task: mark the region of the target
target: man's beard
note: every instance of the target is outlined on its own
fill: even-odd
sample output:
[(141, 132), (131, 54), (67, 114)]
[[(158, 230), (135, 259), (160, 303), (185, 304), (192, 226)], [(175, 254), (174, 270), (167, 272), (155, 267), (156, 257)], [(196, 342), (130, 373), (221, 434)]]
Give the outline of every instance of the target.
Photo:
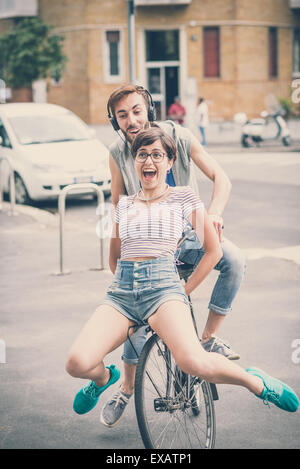
[(127, 131), (123, 131), (121, 128), (121, 131), (123, 134), (127, 142), (131, 144), (134, 140), (136, 135), (142, 130), (143, 130), (147, 129), (151, 127), (151, 122), (147, 121), (146, 121), (142, 129), (141, 127), (138, 132), (133, 136), (130, 135), (130, 139), (128, 136), (128, 128)]

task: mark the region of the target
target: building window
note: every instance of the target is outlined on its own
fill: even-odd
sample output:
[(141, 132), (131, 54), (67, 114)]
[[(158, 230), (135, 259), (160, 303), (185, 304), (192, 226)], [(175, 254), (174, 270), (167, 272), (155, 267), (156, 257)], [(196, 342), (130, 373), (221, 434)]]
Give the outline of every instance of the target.
[(203, 39), (204, 73), (204, 77), (213, 78), (220, 77), (220, 38), (219, 27), (204, 27), (203, 32)]
[(146, 61), (175, 61), (179, 60), (179, 30), (155, 30), (153, 31), (146, 31)]
[(270, 28), (269, 29), (269, 74), (270, 78), (276, 78), (278, 75), (278, 33), (277, 28), (273, 27), (272, 27)]
[(106, 31), (106, 39), (108, 44), (109, 54), (109, 72), (111, 76), (115, 76), (119, 75), (119, 52), (120, 32), (118, 31)]
[(299, 77), (300, 75), (300, 29), (295, 29), (294, 31), (293, 44), (293, 75)]
[(105, 81), (111, 83), (122, 81), (123, 77), (123, 69), (121, 57), (121, 50), (122, 38), (121, 31), (117, 30), (106, 30), (105, 33), (105, 46), (104, 63), (105, 77)]

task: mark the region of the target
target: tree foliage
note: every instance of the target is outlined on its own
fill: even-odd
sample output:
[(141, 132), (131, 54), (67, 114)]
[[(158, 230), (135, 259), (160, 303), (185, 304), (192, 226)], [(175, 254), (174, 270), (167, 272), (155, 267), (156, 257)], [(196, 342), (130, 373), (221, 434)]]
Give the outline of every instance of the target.
[(50, 76), (56, 80), (59, 80), (65, 67), (67, 59), (62, 51), (63, 37), (52, 33), (53, 27), (47, 24), (40, 18), (30, 18), (29, 17), (18, 21), (14, 29), (7, 32), (0, 36), (0, 78), (4, 79), (6, 85), (15, 88), (26, 86), (31, 86), (32, 82), (38, 79)]

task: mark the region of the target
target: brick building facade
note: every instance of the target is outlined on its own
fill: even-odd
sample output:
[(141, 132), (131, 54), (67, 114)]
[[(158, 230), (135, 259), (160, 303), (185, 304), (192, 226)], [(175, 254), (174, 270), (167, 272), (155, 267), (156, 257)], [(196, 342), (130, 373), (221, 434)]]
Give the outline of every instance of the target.
[[(176, 95), (180, 95), (183, 103), (187, 109), (187, 124), (191, 126), (198, 96), (203, 96), (209, 101), (211, 118), (232, 119), (235, 112), (244, 111), (250, 116), (256, 116), (265, 106), (265, 97), (271, 93), (281, 97), (289, 96), (292, 79), (300, 76), (300, 1), (290, 0), (135, 0), (135, 47), (136, 81), (150, 90), (156, 103), (160, 117), (165, 119), (168, 107)], [(64, 50), (69, 62), (60, 84), (49, 84), (47, 101), (63, 105), (78, 113), (85, 121), (94, 124), (107, 123), (106, 112), (107, 98), (114, 88), (129, 79), (128, 34), (128, 2), (124, 0), (39, 0), (39, 15), (47, 22), (55, 26), (55, 31), (65, 36)], [(13, 20), (1, 19), (0, 30), (8, 27)]]

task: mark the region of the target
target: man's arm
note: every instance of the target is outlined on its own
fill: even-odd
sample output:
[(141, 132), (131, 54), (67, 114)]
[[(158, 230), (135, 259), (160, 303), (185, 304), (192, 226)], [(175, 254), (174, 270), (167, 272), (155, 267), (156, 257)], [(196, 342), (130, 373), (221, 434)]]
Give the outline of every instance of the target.
[(222, 214), (230, 196), (232, 185), (228, 177), (224, 171), (214, 158), (206, 152), (195, 136), (192, 134), (191, 141), (191, 157), (196, 166), (214, 183), (212, 197), (207, 211), (219, 235), (220, 241), (222, 237), (222, 229), (223, 223)]
[(111, 175), (111, 185), (112, 203), (115, 207), (118, 204), (120, 196), (125, 194), (125, 187), (123, 177), (121, 172), (114, 159), (110, 153), (109, 158), (109, 164)]

